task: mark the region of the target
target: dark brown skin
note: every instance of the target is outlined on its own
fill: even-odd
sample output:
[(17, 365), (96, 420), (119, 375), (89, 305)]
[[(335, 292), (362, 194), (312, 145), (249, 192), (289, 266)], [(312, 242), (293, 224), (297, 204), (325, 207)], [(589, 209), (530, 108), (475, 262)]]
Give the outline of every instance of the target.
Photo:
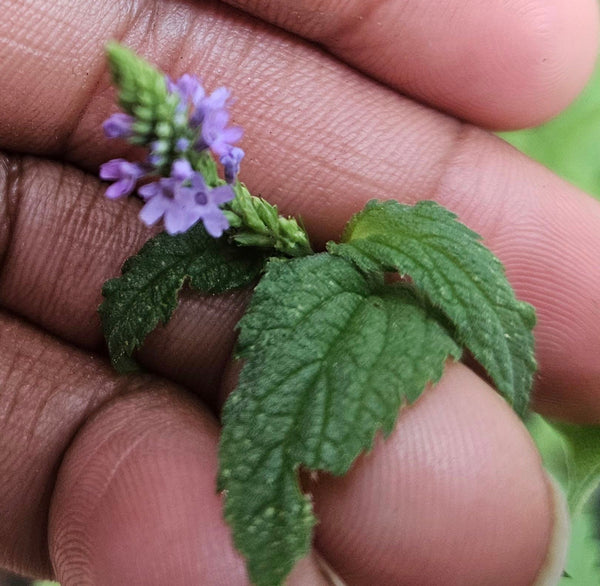
[[(405, 202), (432, 198), (454, 210), (501, 258), (519, 297), (536, 305), (539, 319), (536, 334), (540, 370), (535, 389), (535, 407), (549, 415), (579, 422), (600, 422), (600, 205), (478, 127), (518, 127), (537, 123), (560, 111), (581, 89), (593, 67), (598, 29), (596, 0), (454, 0), (444, 3), (417, 1), (266, 0), (221, 2), (83, 0), (76, 2), (0, 0), (0, 146), (5, 152), (0, 161), (0, 420), (0, 566), (32, 576), (55, 576), (63, 586), (233, 585), (248, 584), (243, 562), (232, 546), (215, 486), (218, 421), (213, 409), (235, 381), (233, 373), (223, 379), (246, 294), (207, 299), (188, 292), (172, 323), (151, 335), (140, 357), (151, 375), (119, 377), (108, 366), (97, 314), (101, 286), (151, 234), (137, 219), (138, 201), (105, 201), (96, 170), (106, 159), (129, 154), (125, 145), (103, 139), (100, 124), (115, 108), (102, 49), (107, 39), (117, 38), (174, 76), (186, 72), (201, 75), (209, 89), (225, 83), (235, 92), (234, 121), (245, 128), (242, 180), (285, 212), (301, 215), (317, 245), (338, 235), (347, 219), (369, 199), (393, 197)], [(441, 382), (401, 416), (396, 431), (340, 479), (322, 477), (311, 487), (320, 519), (313, 553), (295, 568), (289, 584), (313, 586), (326, 583), (316, 564), (316, 551), (351, 585), (530, 585), (543, 564), (553, 526), (553, 502), (539, 458), (521, 422), (492, 388), (464, 365), (449, 365)]]

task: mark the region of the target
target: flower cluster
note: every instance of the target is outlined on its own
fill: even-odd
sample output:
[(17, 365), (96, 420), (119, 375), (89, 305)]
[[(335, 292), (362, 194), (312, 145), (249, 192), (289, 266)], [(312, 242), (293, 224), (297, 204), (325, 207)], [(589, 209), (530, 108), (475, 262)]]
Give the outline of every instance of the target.
[[(175, 97), (176, 105), (169, 120), (152, 121), (150, 129), (147, 121), (125, 113), (112, 114), (103, 124), (105, 135), (110, 138), (124, 138), (134, 143), (147, 145), (150, 151), (145, 163), (134, 163), (121, 159), (113, 159), (100, 167), (100, 178), (114, 182), (106, 190), (106, 196), (112, 199), (126, 197), (132, 193), (141, 179), (154, 179), (138, 188), (137, 192), (146, 203), (140, 213), (140, 219), (149, 226), (163, 218), (166, 232), (173, 234), (184, 232), (201, 219), (209, 235), (219, 238), (230, 225), (220, 206), (234, 199), (235, 195), (232, 185), (236, 181), (244, 151), (234, 145), (243, 136), (241, 127), (229, 126), (228, 101), (231, 93), (224, 86), (207, 95), (199, 79), (186, 73), (176, 81), (165, 78), (168, 99)], [(200, 154), (211, 152), (223, 166), (225, 184), (214, 187), (207, 185), (205, 178), (193, 165)]]

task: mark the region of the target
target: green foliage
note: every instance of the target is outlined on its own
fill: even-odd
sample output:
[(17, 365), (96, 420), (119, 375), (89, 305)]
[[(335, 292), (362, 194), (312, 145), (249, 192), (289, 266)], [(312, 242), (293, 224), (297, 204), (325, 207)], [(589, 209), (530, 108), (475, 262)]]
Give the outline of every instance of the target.
[(371, 446), (377, 429), (391, 432), (401, 406), (418, 398), (428, 381), (439, 380), (447, 356), (458, 358), (461, 352), (448, 331), (435, 319), (436, 312), (407, 285), (384, 285), (381, 278), (366, 276), (344, 259), (326, 253), (288, 261), (271, 260), (240, 325), (239, 356), (245, 361), (237, 387), (224, 408), (220, 460), (219, 488), (226, 491), (225, 516), (234, 529), (234, 542), (247, 558), (251, 579), (259, 586), (279, 585), (297, 560), (308, 552), (314, 519), (309, 498), (300, 493), (297, 476), (299, 466), (343, 475), (361, 451)]
[(553, 423), (553, 427), (559, 432), (564, 441), (567, 457), (568, 480), (567, 489), (567, 495), (570, 509), (575, 514), (580, 513), (585, 505), (600, 486), (600, 426), (589, 426), (560, 423)]
[[(597, 428), (550, 424), (538, 416), (528, 426), (541, 452), (545, 466), (561, 483), (567, 493), (570, 508), (573, 514), (571, 544), (566, 568), (569, 577), (563, 577), (560, 586), (597, 586), (600, 582), (600, 541), (594, 527), (594, 519), (598, 519), (598, 511), (594, 514), (589, 505), (589, 499), (600, 481), (600, 433)], [(597, 145), (600, 139), (600, 62), (584, 91), (570, 107), (554, 119), (539, 127), (500, 134), (508, 142), (570, 182), (600, 199), (600, 162)]]
[(545, 468), (559, 483), (566, 493), (572, 517), (571, 526), (571, 534), (565, 575), (560, 582), (560, 586), (598, 586), (600, 573), (600, 544), (598, 540), (597, 517), (593, 509), (591, 495), (598, 495), (600, 456), (599, 428), (551, 423), (538, 415), (532, 415), (527, 422), (527, 426), (540, 452)]
[(279, 215), (277, 207), (258, 197), (251, 195), (244, 184), (238, 181), (235, 186), (236, 197), (228, 206), (228, 210), (225, 212), (232, 228), (231, 235), (232, 240), (241, 246), (250, 246), (274, 250), (288, 256), (295, 257), (304, 256), (312, 253), (307, 233), (294, 218), (286, 218)]
[(104, 301), (99, 309), (112, 363), (119, 372), (136, 370), (136, 364), (131, 358), (133, 351), (140, 346), (145, 338), (160, 322), (166, 323), (177, 305), (178, 293), (187, 279), (193, 288), (205, 293), (218, 293), (246, 286), (257, 278), (264, 265), (264, 256), (255, 250), (247, 249), (242, 250), (222, 239), (215, 239), (208, 235), (201, 224), (197, 224), (187, 232), (174, 236), (162, 233), (148, 241), (136, 256), (131, 257), (124, 263), (121, 276), (106, 282), (103, 288)]
[(571, 537), (566, 566), (566, 575), (560, 580), (560, 586), (597, 586), (600, 581), (600, 544), (598, 540), (596, 519), (592, 511), (585, 511), (574, 517), (571, 526)]
[[(208, 294), (249, 285), (263, 270), (267, 253), (293, 257), (271, 259), (240, 325), (238, 355), (244, 362), (237, 389), (224, 406), (218, 488), (226, 492), (225, 515), (233, 529), (235, 544), (246, 557), (251, 578), (259, 586), (280, 585), (297, 560), (309, 551), (314, 518), (309, 497), (300, 490), (298, 475), (301, 467), (343, 475), (362, 451), (371, 447), (377, 432), (391, 433), (401, 407), (416, 400), (429, 382), (438, 381), (448, 357), (459, 359), (463, 345), (470, 349), (517, 412), (525, 413), (535, 365), (532, 330), (536, 319), (532, 307), (516, 300), (499, 261), (481, 243), (478, 236), (457, 221), (454, 215), (432, 202), (422, 202), (411, 208), (395, 202), (372, 202), (348, 224), (341, 244), (329, 243), (327, 253), (314, 255), (301, 222), (280, 216), (276, 207), (250, 194), (241, 182), (234, 186), (236, 197), (223, 208), (229, 223), (228, 240), (210, 238), (200, 223), (180, 236), (158, 235), (124, 264), (121, 277), (106, 282), (100, 312), (113, 366), (122, 372), (136, 368), (132, 355), (150, 331), (169, 320), (177, 304), (178, 293), (185, 283)], [(194, 105), (179, 103), (179, 94), (168, 90), (165, 75), (124, 47), (112, 42), (106, 49), (121, 108), (134, 118), (132, 143), (150, 145), (158, 175), (168, 176), (175, 158), (184, 156), (211, 188), (223, 183), (212, 155), (194, 151), (199, 129), (187, 122)], [(387, 282), (385, 272), (399, 273), (404, 279), (392, 284)]]
[(526, 420), (526, 426), (535, 443), (542, 458), (544, 467), (566, 492), (568, 484), (568, 453), (564, 439), (554, 426), (541, 416), (532, 412)]
[(573, 104), (559, 116), (540, 127), (513, 132), (501, 133), (502, 137), (513, 145), (566, 179), (600, 199), (600, 159), (598, 155), (598, 145), (600, 134), (600, 64), (585, 90)]
[(541, 454), (545, 467), (560, 483), (566, 492), (570, 511), (574, 515), (580, 514), (590, 500), (591, 496), (597, 492), (600, 487), (600, 426), (589, 426), (555, 422), (550, 422), (537, 414), (528, 421), (527, 426)]
[(393, 271), (411, 277), (418, 291), (426, 296), (432, 304), (440, 309), (454, 327), (456, 340), (470, 350), (517, 412), (523, 416), (527, 408), (533, 375), (536, 367), (532, 329), (535, 323), (535, 313), (531, 306), (516, 299), (499, 260), (481, 244), (478, 236), (456, 220), (455, 215), (433, 202), (423, 201), (411, 207), (394, 201), (381, 202), (373, 201), (349, 223), (342, 239), (342, 244), (328, 243), (330, 252), (348, 259), (366, 272)]

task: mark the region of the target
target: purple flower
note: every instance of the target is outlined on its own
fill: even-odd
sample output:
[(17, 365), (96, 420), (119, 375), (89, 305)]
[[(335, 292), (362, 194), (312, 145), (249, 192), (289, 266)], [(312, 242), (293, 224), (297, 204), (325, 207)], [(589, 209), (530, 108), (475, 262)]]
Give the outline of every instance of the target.
[(142, 186), (138, 191), (146, 202), (139, 215), (140, 219), (149, 226), (164, 218), (165, 229), (171, 235), (187, 231), (193, 225), (198, 221), (199, 217), (193, 196), (186, 190), (181, 187), (181, 182), (171, 178), (162, 178), (158, 181)]
[(230, 96), (230, 91), (225, 87), (219, 87), (209, 96), (203, 96), (199, 99), (193, 101), (194, 110), (191, 116), (190, 121), (191, 126), (196, 127), (201, 125), (210, 112), (218, 110), (225, 110), (227, 102)]
[(199, 79), (195, 76), (185, 74), (176, 81), (171, 80), (167, 75), (166, 78), (166, 82), (168, 91), (179, 95), (180, 99), (179, 110), (187, 110), (189, 106), (201, 101), (205, 97), (205, 92)]
[(132, 126), (135, 118), (123, 113), (115, 113), (103, 122), (103, 128), (105, 135), (109, 138), (127, 138), (132, 135)]
[(199, 209), (200, 215), (206, 230), (210, 235), (216, 238), (220, 237), (225, 230), (229, 228), (229, 224), (225, 216), (219, 206), (232, 200), (235, 198), (235, 194), (230, 185), (223, 185), (211, 189), (206, 185), (202, 176), (200, 173), (194, 173), (191, 180), (191, 192), (193, 193), (196, 204)]
[(113, 159), (100, 166), (100, 177), (104, 180), (114, 181), (114, 183), (107, 188), (105, 195), (110, 199), (114, 199), (126, 196), (132, 193), (138, 180), (146, 174), (146, 170), (140, 165), (136, 163), (131, 163), (123, 159)]
[(201, 132), (201, 138), (196, 146), (201, 150), (208, 147), (218, 156), (225, 156), (231, 151), (233, 143), (237, 142), (243, 135), (243, 131), (241, 127), (226, 127), (229, 120), (229, 113), (224, 109), (210, 111), (207, 115), (203, 122)]
[(224, 175), (227, 183), (234, 183), (240, 168), (240, 163), (245, 155), (244, 151), (238, 147), (232, 147), (227, 153), (221, 156), (220, 161), (224, 168)]
[(214, 237), (220, 237), (229, 226), (227, 219), (218, 206), (231, 200), (236, 196), (230, 186), (222, 186), (212, 189), (206, 185), (201, 174), (192, 171), (188, 161), (184, 160), (174, 162), (170, 177), (143, 186), (137, 191), (147, 201), (140, 213), (140, 218), (146, 225), (153, 225), (163, 217), (166, 231), (172, 235), (186, 231), (201, 219), (208, 233)]
[[(200, 130), (198, 139), (194, 145), (195, 150), (201, 151), (210, 148), (215, 155), (219, 156), (225, 172), (225, 178), (228, 183), (233, 183), (239, 171), (241, 161), (244, 155), (243, 150), (233, 146), (242, 136), (243, 132), (240, 127), (227, 127), (229, 120), (229, 114), (227, 110), (227, 103), (230, 97), (230, 91), (225, 87), (219, 87), (207, 96), (198, 78), (185, 74), (176, 81), (166, 77), (168, 91), (179, 94), (180, 100), (179, 113), (189, 112), (189, 125)], [(162, 152), (153, 143), (151, 160), (158, 165), (162, 163)], [(183, 154), (189, 147), (189, 141), (185, 138), (179, 138), (176, 144), (176, 151)]]

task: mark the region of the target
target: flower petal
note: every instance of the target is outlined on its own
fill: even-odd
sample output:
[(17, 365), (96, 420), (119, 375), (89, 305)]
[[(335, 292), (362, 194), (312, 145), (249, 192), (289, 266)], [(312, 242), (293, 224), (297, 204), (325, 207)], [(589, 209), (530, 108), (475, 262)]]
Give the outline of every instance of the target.
[(177, 159), (173, 164), (171, 170), (171, 177), (178, 181), (184, 181), (190, 178), (194, 172), (189, 161), (186, 159)]
[(162, 188), (159, 182), (153, 182), (142, 186), (138, 190), (138, 194), (146, 200), (148, 200), (154, 197), (162, 192)]
[(165, 214), (164, 222), (166, 231), (172, 235), (187, 231), (190, 227), (198, 221), (199, 217), (198, 209), (190, 208), (185, 208), (173, 203), (168, 209)]
[(116, 180), (120, 179), (122, 175), (121, 172), (122, 163), (128, 162), (124, 159), (118, 158), (120, 159), (113, 159), (101, 165), (99, 173), (100, 178), (104, 180)]
[(209, 199), (213, 204), (219, 205), (230, 201), (235, 198), (235, 193), (229, 184), (216, 187), (209, 192)]
[(220, 209), (216, 207), (212, 207), (206, 214), (203, 214), (202, 219), (206, 230), (211, 237), (217, 238), (221, 236), (225, 230), (229, 229), (229, 223), (226, 217)]
[(110, 199), (116, 199), (130, 195), (135, 187), (135, 180), (129, 177), (127, 177), (118, 181), (117, 181), (108, 187), (105, 193), (105, 196)]
[(155, 224), (165, 213), (169, 201), (160, 195), (150, 198), (140, 211), (139, 216), (140, 220), (148, 226)]
[(119, 112), (112, 115), (103, 122), (103, 129), (106, 137), (111, 138), (126, 138), (132, 135), (132, 126), (134, 122), (134, 118), (124, 113)]

